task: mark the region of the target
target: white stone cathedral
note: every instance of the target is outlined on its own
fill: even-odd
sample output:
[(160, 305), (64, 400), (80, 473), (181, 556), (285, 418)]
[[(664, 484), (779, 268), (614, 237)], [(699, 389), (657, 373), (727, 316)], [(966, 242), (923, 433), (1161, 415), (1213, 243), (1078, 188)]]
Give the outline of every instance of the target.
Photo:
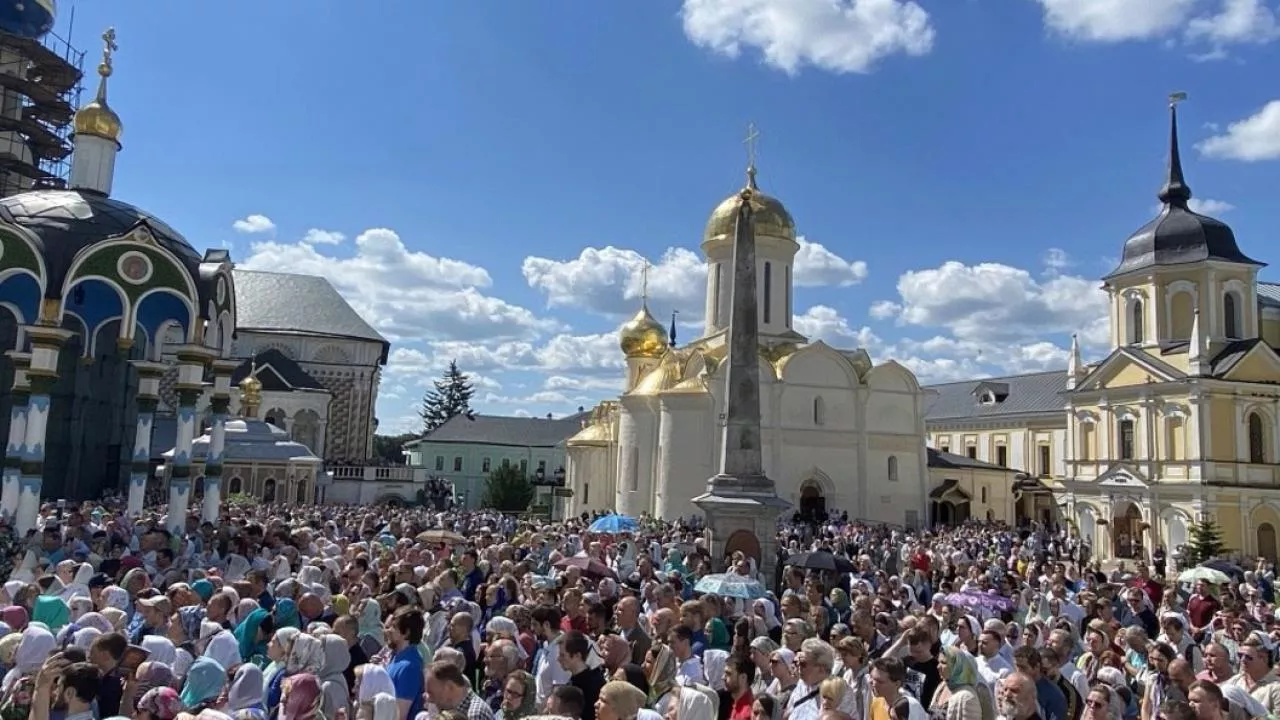
[[(802, 512), (846, 512), (852, 517), (913, 526), (925, 522), (928, 487), (924, 410), (925, 394), (912, 372), (894, 361), (874, 364), (864, 349), (839, 350), (821, 341), (811, 342), (793, 329), (792, 275), (798, 246), (794, 221), (780, 201), (759, 193), (764, 207), (756, 212), (757, 275), (763, 464), (781, 496)], [(671, 347), (667, 331), (644, 306), (620, 331), (620, 345), (628, 366), (624, 394), (597, 406), (582, 431), (567, 441), (567, 487), (573, 491), (568, 508), (574, 513), (611, 509), (633, 517), (646, 513), (671, 520), (699, 513), (691, 499), (706, 492), (707, 479), (719, 471), (725, 401), (726, 341), (733, 284), (733, 248), (738, 192), (717, 206), (706, 226), (702, 246), (708, 268), (704, 334), (684, 347)], [(747, 180), (755, 188), (754, 170)]]

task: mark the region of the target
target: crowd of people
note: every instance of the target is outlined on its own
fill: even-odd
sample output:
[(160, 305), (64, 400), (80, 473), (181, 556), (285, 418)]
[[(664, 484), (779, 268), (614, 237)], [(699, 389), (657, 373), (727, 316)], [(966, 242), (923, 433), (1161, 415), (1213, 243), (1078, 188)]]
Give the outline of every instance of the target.
[(1279, 632), (1271, 566), (1206, 570), (1186, 584), (1144, 565), (1134, 574), (1104, 573), (1082, 542), (1067, 531), (974, 524), (928, 530), (870, 526), (829, 515), (821, 524), (780, 523), (781, 571), (772, 574), (747, 555), (714, 558), (698, 525), (643, 519), (628, 533), (591, 533), (588, 517), (552, 524), (488, 512), (443, 512), (422, 508), (251, 505), (228, 507), (218, 526), (191, 518), (181, 534), (170, 533), (158, 511), (135, 521), (100, 503), (42, 510), (39, 526), (27, 539), (1, 533), (0, 644), (0, 720), (189, 720), (522, 720), (539, 715), (588, 720), (1238, 720), (1280, 715), (1280, 682), (1273, 670)]

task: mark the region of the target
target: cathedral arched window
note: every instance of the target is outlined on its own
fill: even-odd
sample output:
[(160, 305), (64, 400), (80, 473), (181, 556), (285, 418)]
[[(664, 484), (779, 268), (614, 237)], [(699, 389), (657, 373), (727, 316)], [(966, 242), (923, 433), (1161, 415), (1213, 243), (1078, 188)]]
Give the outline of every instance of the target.
[(825, 404), (824, 399), (820, 396), (818, 396), (813, 399), (813, 420), (814, 424), (820, 426), (825, 424)]
[(1127, 418), (1120, 420), (1118, 428), (1119, 440), (1119, 458), (1123, 460), (1133, 460), (1135, 456), (1135, 425), (1134, 420)]
[(1130, 308), (1130, 326), (1129, 331), (1131, 344), (1141, 344), (1145, 341), (1144, 326), (1144, 305), (1141, 299), (1135, 298), (1131, 301)]
[(771, 266), (771, 262), (765, 261), (763, 271), (763, 322), (768, 325), (771, 321)]
[(896, 482), (898, 479), (898, 459), (894, 456), (890, 455), (887, 460), (887, 477), (890, 482)]
[(1266, 424), (1259, 412), (1251, 412), (1247, 421), (1248, 429), (1249, 462), (1256, 464), (1266, 463), (1267, 459), (1266, 446)]
[(228, 494), (238, 494), (242, 492), (243, 486), (242, 477), (236, 476), (232, 477), (228, 485)]
[(1230, 292), (1226, 292), (1223, 298), (1224, 330), (1225, 337), (1233, 339), (1241, 337), (1240, 328), (1242, 323), (1239, 314), (1239, 307), (1235, 293)]

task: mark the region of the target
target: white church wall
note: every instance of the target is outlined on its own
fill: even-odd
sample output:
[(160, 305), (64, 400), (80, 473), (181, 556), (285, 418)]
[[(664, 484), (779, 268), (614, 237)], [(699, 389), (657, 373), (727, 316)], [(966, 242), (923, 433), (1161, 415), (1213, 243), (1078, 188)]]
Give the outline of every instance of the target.
[(715, 416), (711, 415), (712, 405), (710, 397), (698, 394), (670, 394), (662, 397), (660, 404), (660, 420), (658, 480), (654, 495), (654, 513), (659, 517), (671, 520), (702, 512), (692, 503), (692, 498), (704, 493), (708, 479), (713, 473), (713, 447), (717, 438)]
[(802, 487), (809, 482), (817, 483), (825, 499), (828, 511), (848, 510), (851, 516), (856, 516), (858, 493), (862, 491), (858, 478), (860, 464), (855, 435), (832, 433), (791, 431), (780, 436), (781, 466), (768, 468), (768, 473), (777, 486), (779, 496), (798, 507)]

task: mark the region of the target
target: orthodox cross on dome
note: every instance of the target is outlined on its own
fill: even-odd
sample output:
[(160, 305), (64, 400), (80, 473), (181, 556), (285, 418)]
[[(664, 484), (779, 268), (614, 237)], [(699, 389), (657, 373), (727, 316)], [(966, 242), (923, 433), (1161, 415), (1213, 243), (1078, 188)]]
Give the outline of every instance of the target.
[(112, 58), (114, 52), (118, 50), (118, 46), (116, 42), (116, 33), (114, 27), (110, 27), (101, 35), (104, 45), (103, 50), (102, 61), (99, 67), (99, 73), (105, 77), (110, 75), (113, 67)]
[(757, 146), (760, 133), (754, 122), (748, 122), (747, 134), (743, 142), (747, 148), (748, 164), (747, 171), (749, 188), (755, 188)]
[(647, 299), (648, 295), (647, 290), (649, 270), (651, 266), (648, 260), (646, 258), (643, 262), (642, 271), (642, 304), (647, 305)]

